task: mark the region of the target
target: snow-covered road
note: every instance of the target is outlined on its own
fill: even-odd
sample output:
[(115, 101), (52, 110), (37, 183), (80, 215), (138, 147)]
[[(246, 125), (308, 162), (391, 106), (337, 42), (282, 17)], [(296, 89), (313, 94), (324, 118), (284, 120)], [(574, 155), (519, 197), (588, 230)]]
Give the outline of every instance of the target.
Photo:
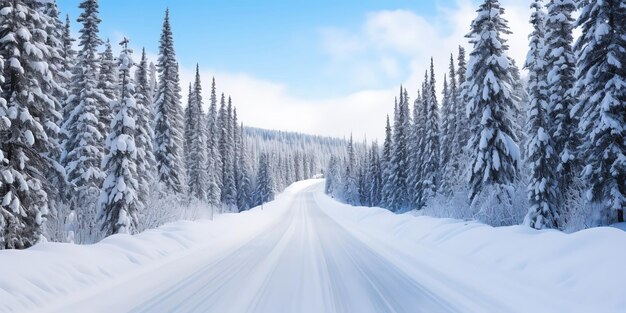
[[(0, 253), (0, 263), (13, 264), (14, 270), (0, 268), (0, 312), (217, 312), (221, 313), (256, 312), (426, 312), (430, 313), (517, 312), (620, 312), (624, 302), (615, 287), (622, 281), (619, 275), (607, 276), (600, 273), (616, 273), (624, 258), (624, 253), (613, 252), (613, 242), (626, 242), (622, 232), (614, 229), (600, 229), (573, 236), (554, 232), (539, 233), (519, 227), (495, 229), (477, 223), (396, 215), (380, 209), (352, 207), (338, 203), (323, 194), (323, 180), (297, 183), (263, 209), (257, 208), (245, 213), (220, 216), (216, 221), (181, 222), (136, 236), (114, 236), (92, 246), (78, 246), (63, 244), (46, 244), (24, 251)], [(538, 240), (547, 247), (530, 256), (519, 249), (537, 246)], [(597, 264), (606, 259), (600, 272), (591, 271), (587, 264)]]
[(171, 263), (145, 271), (75, 302), (54, 309), (59, 312), (360, 312), (467, 312), (452, 306), (445, 300), (432, 293), (409, 275), (365, 243), (354, 236), (325, 213), (315, 199), (314, 195), (319, 186), (315, 185), (298, 192), (291, 201), (290, 208), (260, 233), (235, 243), (229, 248), (219, 252), (202, 250)]

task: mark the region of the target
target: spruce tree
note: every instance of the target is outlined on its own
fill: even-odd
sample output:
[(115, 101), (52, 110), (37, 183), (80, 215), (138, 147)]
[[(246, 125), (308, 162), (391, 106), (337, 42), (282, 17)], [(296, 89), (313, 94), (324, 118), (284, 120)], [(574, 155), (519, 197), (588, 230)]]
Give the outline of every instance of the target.
[(106, 141), (108, 153), (103, 160), (103, 167), (107, 174), (102, 186), (98, 205), (99, 217), (102, 222), (102, 229), (106, 235), (122, 233), (131, 234), (136, 228), (138, 220), (138, 212), (141, 208), (138, 198), (139, 184), (137, 169), (137, 147), (135, 139), (137, 133), (137, 108), (135, 96), (135, 87), (130, 72), (133, 65), (132, 52), (128, 47), (128, 40), (124, 39), (121, 44), (123, 48), (118, 60), (119, 68), (119, 97), (113, 102), (112, 111), (114, 115), (111, 121), (110, 132)]
[(576, 96), (578, 103), (571, 115), (580, 116), (580, 129), (585, 136), (580, 151), (585, 151), (583, 177), (588, 187), (587, 199), (600, 205), (604, 212), (612, 215), (607, 222), (615, 220), (623, 223), (626, 206), (626, 130), (626, 39), (626, 5), (621, 0), (591, 1), (578, 1), (581, 13), (577, 23), (583, 34), (577, 41), (575, 45), (578, 61)]
[(408, 192), (408, 149), (409, 121), (408, 96), (402, 86), (400, 89), (400, 95), (394, 121), (393, 138), (393, 147), (391, 157), (391, 176), (392, 184), (391, 195), (389, 205), (390, 209), (395, 212), (406, 209), (409, 203), (408, 200), (409, 193)]
[(256, 204), (261, 205), (267, 202), (274, 200), (274, 184), (271, 171), (272, 171), (268, 154), (264, 153), (260, 155), (258, 169), (256, 180), (256, 189), (255, 193), (256, 197)]
[(511, 126), (514, 122), (511, 115), (514, 109), (511, 94), (512, 79), (510, 71), (510, 64), (507, 56), (508, 46), (502, 35), (510, 34), (506, 20), (501, 16), (505, 13), (498, 0), (486, 0), (480, 5), (477, 18), (472, 22), (471, 31), (467, 36), (473, 46), (467, 72), (467, 110), (469, 114), (471, 137), (468, 145), (471, 157), (470, 200), (474, 203), (480, 193), (484, 193), (485, 198), (493, 198), (500, 205), (510, 205), (510, 192), (513, 186), (520, 157), (515, 135)]
[(219, 183), (221, 180), (221, 172), (219, 164), (220, 160), (219, 147), (219, 134), (217, 116), (217, 99), (215, 78), (213, 78), (212, 83), (210, 101), (210, 105), (207, 113), (205, 130), (207, 137), (207, 162), (206, 167), (208, 183), (207, 184), (207, 195), (209, 204), (215, 207), (219, 206), (221, 199), (221, 190)]
[(392, 151), (393, 147), (392, 136), (392, 128), (391, 128), (389, 116), (387, 115), (386, 121), (385, 134), (385, 138), (383, 146), (382, 158), (381, 162), (382, 166), (382, 182), (381, 201), (380, 205), (385, 208), (389, 208), (389, 204), (391, 200), (391, 196), (393, 189), (392, 170), (391, 163)]
[(141, 206), (146, 207), (151, 188), (155, 182), (156, 166), (156, 162), (154, 156), (154, 149), (153, 145), (154, 135), (152, 124), (154, 117), (148, 72), (148, 65), (145, 50), (143, 48), (141, 59), (135, 72), (136, 94), (135, 93), (137, 117), (135, 118), (136, 122), (136, 128), (135, 141), (137, 148), (137, 171), (139, 175), (138, 180), (139, 184), (138, 197)]
[(59, 150), (58, 143), (50, 138), (55, 136), (58, 126), (54, 124), (55, 117), (61, 116), (53, 92), (58, 84), (50, 60), (57, 57), (55, 49), (47, 39), (46, 33), (52, 22), (49, 16), (43, 13), (42, 3), (38, 1), (14, 1), (0, 2), (0, 64), (0, 152), (0, 211), (0, 249), (28, 248), (43, 239), (42, 228), (48, 213), (48, 197), (56, 186), (51, 186), (44, 176), (60, 166), (50, 156)]
[(223, 197), (223, 203), (228, 210), (234, 210), (236, 207), (236, 186), (234, 168), (234, 138), (232, 122), (233, 118), (233, 111), (232, 100), (229, 96), (228, 102), (223, 121), (223, 136), (224, 134), (223, 143), (224, 141), (223, 150), (223, 159), (222, 163), (223, 167), (223, 187), (222, 191)]
[(528, 187), (528, 195), (530, 207), (525, 219), (524, 224), (537, 229), (558, 228), (559, 214), (557, 208), (557, 185), (555, 167), (557, 162), (549, 127), (551, 120), (548, 107), (549, 93), (547, 81), (547, 69), (544, 54), (545, 17), (541, 0), (535, 0), (531, 6), (533, 10), (530, 21), (533, 26), (533, 31), (530, 35), (530, 49), (525, 66), (529, 73), (529, 83), (528, 88), (530, 113), (528, 117), (527, 127), (529, 134), (526, 151), (527, 155), (527, 162), (530, 166), (530, 181)]
[(159, 76), (158, 85), (155, 100), (155, 119), (154, 123), (155, 141), (155, 156), (157, 168), (157, 177), (160, 184), (161, 197), (170, 194), (183, 194), (185, 187), (185, 175), (182, 155), (183, 133), (183, 118), (182, 114), (178, 67), (176, 62), (172, 32), (169, 19), (169, 10), (167, 10), (163, 24), (163, 28), (160, 41), (159, 56), (157, 67)]
[[(458, 132), (457, 137), (458, 144), (464, 152), (459, 155), (459, 157), (466, 157), (466, 150), (469, 139), (469, 124), (467, 116), (466, 105), (468, 101), (467, 97), (468, 91), (468, 87), (466, 83), (466, 71), (467, 73), (466, 53), (465, 48), (459, 45), (459, 54), (457, 58), (458, 65), (457, 70), (457, 84), (458, 88), (457, 99), (458, 108), (456, 116), (456, 120)], [(460, 162), (462, 166), (464, 162)]]
[(381, 202), (382, 188), (382, 169), (379, 151), (378, 144), (375, 140), (372, 144), (369, 156), (370, 156), (368, 173), (369, 183), (369, 206), (379, 206)]
[(343, 200), (347, 203), (353, 205), (359, 205), (359, 199), (358, 186), (356, 164), (356, 154), (353, 139), (351, 135), (347, 145), (347, 161), (344, 166), (343, 181)]
[(422, 184), (422, 175), (424, 144), (425, 133), (424, 133), (426, 125), (425, 118), (424, 104), (421, 91), (419, 91), (413, 106), (413, 112), (411, 136), (410, 172), (410, 199), (412, 208), (421, 208)]
[[(75, 190), (71, 195), (70, 204), (71, 211), (67, 219), (67, 225), (69, 240), (73, 240), (72, 238), (79, 225), (91, 229), (83, 229), (83, 233), (93, 233), (95, 214), (95, 206), (105, 174), (101, 169), (101, 161), (104, 154), (105, 126), (100, 119), (101, 111), (109, 104), (103, 102), (104, 95), (98, 85), (98, 76), (99, 62), (97, 56), (98, 48), (102, 42), (98, 36), (98, 28), (100, 23), (98, 2), (94, 0), (83, 0), (79, 7), (83, 10), (77, 21), (82, 24), (79, 39), (79, 50), (70, 85), (70, 94), (65, 107), (66, 114), (63, 126), (63, 132), (67, 137), (64, 143), (64, 154), (61, 161), (66, 171), (68, 180)], [(88, 241), (95, 238), (79, 238), (79, 240)]]
[(249, 209), (251, 205), (251, 196), (252, 190), (251, 176), (251, 162), (247, 148), (244, 133), (244, 128), (242, 124), (239, 132), (239, 137), (238, 169), (237, 176), (238, 174), (237, 184), (237, 205), (240, 211), (244, 211)]
[(206, 158), (206, 133), (204, 129), (206, 125), (204, 118), (201, 81), (199, 67), (197, 65), (195, 80), (192, 91), (190, 95), (191, 100), (189, 104), (189, 109), (191, 117), (189, 127), (191, 131), (188, 144), (189, 162), (187, 170), (188, 180), (188, 193), (192, 196), (203, 201), (208, 201), (207, 193), (208, 189), (207, 185)]
[(576, 150), (580, 142), (577, 131), (578, 117), (569, 113), (574, 105), (573, 90), (575, 79), (576, 60), (572, 49), (574, 20), (571, 16), (575, 10), (574, 0), (550, 0), (547, 5), (548, 13), (545, 23), (545, 37), (544, 52), (547, 62), (546, 66), (549, 94), (549, 108), (552, 121), (551, 125), (550, 134), (554, 141), (557, 158), (557, 168), (559, 175), (559, 187), (562, 192), (562, 197), (572, 185), (572, 181), (580, 172), (580, 163), (578, 159)]
[(428, 199), (434, 196), (440, 183), (440, 159), (439, 120), (438, 103), (436, 93), (436, 84), (434, 70), (434, 63), (431, 57), (430, 75), (430, 79), (428, 83), (428, 92), (425, 100), (427, 104), (425, 134), (426, 143), (424, 147), (424, 169), (422, 173), (423, 177), (423, 201), (428, 201)]
[(118, 75), (117, 71), (118, 67), (117, 63), (113, 55), (112, 48), (108, 38), (104, 45), (105, 49), (100, 55), (100, 66), (98, 76), (98, 88), (102, 90), (102, 97), (101, 102), (105, 105), (101, 106), (99, 119), (104, 125), (104, 134), (108, 134), (111, 123), (111, 120), (113, 116), (112, 109), (113, 104), (117, 101)]

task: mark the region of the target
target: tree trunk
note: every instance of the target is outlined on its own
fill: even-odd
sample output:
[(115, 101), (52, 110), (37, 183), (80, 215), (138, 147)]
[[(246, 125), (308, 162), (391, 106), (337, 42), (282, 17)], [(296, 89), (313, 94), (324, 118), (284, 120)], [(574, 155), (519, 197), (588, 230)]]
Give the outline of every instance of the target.
[(618, 211), (617, 209), (618, 217), (618, 221), (619, 223), (623, 223), (624, 221), (624, 211), (623, 209), (619, 209)]

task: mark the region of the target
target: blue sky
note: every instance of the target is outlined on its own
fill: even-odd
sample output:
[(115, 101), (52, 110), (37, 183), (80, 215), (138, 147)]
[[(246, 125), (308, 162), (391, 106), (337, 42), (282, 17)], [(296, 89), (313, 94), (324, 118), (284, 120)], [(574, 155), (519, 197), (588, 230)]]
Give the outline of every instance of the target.
[[(467, 32), (477, 0), (406, 1), (372, 0), (328, 1), (232, 1), (102, 0), (100, 4), (102, 37), (116, 41), (127, 35), (136, 49), (144, 46), (153, 56), (158, 50), (158, 41), (165, 8), (170, 7), (177, 55), (183, 69), (183, 84), (187, 84), (196, 62), (200, 64), (207, 90), (210, 76), (214, 75), (223, 91), (232, 94), (244, 121), (253, 126), (278, 128), (343, 137), (353, 131), (359, 136), (369, 134), (370, 138), (381, 137), (385, 114), (391, 111), (394, 93), (401, 83), (417, 87), (430, 57), (434, 55), (442, 77), (450, 52), (455, 52), (457, 44), (464, 44), (463, 34)], [(58, 0), (61, 12), (70, 14), (74, 33), (78, 30), (77, 22), (79, 0)], [(520, 13), (519, 0), (503, 0), (511, 3), (512, 11), (525, 21), (525, 15)], [(527, 33), (520, 33), (524, 43)], [(351, 118), (344, 116), (350, 113), (357, 114)]]

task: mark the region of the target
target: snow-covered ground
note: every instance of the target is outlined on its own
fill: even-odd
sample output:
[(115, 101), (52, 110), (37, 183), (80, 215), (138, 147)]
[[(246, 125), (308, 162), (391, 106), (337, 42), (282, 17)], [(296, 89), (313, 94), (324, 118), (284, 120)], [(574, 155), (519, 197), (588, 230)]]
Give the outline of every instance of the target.
[(220, 215), (214, 221), (178, 222), (135, 236), (116, 235), (90, 246), (48, 243), (39, 245), (25, 251), (0, 251), (0, 312), (430, 312), (623, 312), (626, 303), (622, 287), (626, 279), (626, 232), (615, 228), (598, 228), (567, 235), (554, 231), (535, 231), (522, 227), (495, 228), (472, 222), (393, 214), (383, 209), (355, 207), (339, 204), (322, 193), (322, 180), (312, 180), (295, 184), (273, 202), (244, 213)]

